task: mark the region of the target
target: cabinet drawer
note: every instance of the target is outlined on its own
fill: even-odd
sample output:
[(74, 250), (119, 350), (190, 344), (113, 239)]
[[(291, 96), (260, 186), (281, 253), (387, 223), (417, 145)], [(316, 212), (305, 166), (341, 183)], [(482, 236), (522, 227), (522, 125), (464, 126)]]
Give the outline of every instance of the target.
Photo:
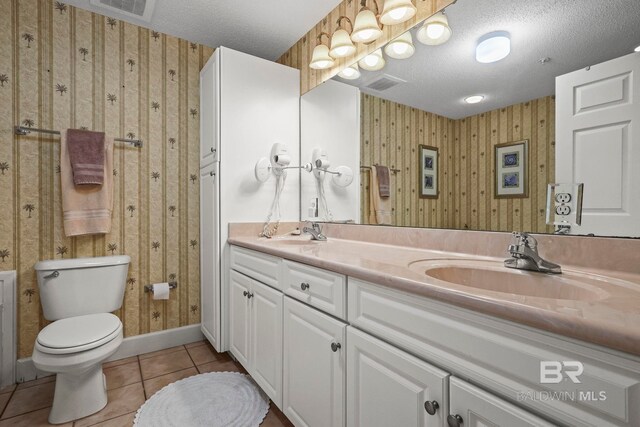
[[(455, 375), (465, 378), (532, 411), (570, 425), (619, 426), (640, 426), (640, 363), (640, 359), (540, 331), (425, 298), (349, 278), (349, 323), (433, 363)], [(557, 363), (578, 361), (584, 369), (577, 382), (573, 382), (567, 372), (576, 371), (575, 364), (567, 366), (560, 382), (541, 381), (541, 362)], [(554, 393), (550, 399), (548, 393)]]
[(342, 319), (346, 319), (346, 279), (344, 275), (328, 271), (286, 260), (282, 261), (282, 272), (281, 276), (282, 280), (283, 291), (288, 295), (315, 307), (327, 313)]
[(279, 269), (280, 259), (276, 257), (259, 252), (235, 246), (231, 246), (230, 267), (235, 270), (277, 289), (281, 289), (279, 278)]

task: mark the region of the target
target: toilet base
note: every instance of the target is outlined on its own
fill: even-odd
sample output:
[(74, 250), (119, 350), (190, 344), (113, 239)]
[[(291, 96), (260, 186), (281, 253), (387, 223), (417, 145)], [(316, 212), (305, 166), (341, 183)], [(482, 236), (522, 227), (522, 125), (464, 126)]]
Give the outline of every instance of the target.
[(97, 412), (104, 408), (108, 401), (107, 397), (106, 380), (100, 364), (80, 373), (75, 372), (71, 373), (58, 373), (56, 376), (56, 381), (53, 405), (48, 418), (50, 424), (61, 424), (82, 418)]

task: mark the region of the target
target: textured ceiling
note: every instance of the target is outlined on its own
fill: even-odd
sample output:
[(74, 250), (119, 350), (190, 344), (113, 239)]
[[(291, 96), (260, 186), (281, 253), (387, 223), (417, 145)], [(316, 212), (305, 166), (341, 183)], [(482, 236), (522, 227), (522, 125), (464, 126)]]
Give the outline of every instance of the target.
[(295, 43), (340, 3), (340, 0), (263, 0), (259, 1), (215, 0), (185, 0), (181, 1), (157, 0), (150, 24), (92, 5), (89, 0), (65, 0), (68, 4), (153, 29), (160, 32), (212, 47), (224, 46), (270, 60), (275, 60)]
[[(346, 83), (359, 86), (363, 92), (455, 119), (464, 117), (553, 94), (556, 76), (631, 53), (635, 47), (640, 45), (640, 0), (460, 0), (446, 10), (454, 34), (448, 43), (436, 47), (421, 45), (416, 39), (413, 31), (416, 54), (408, 60), (387, 59), (387, 66), (379, 72), (362, 71), (362, 78), (354, 81), (341, 80)], [(475, 47), (481, 35), (498, 30), (508, 31), (511, 35), (512, 49), (510, 56), (499, 62), (491, 64), (481, 64), (475, 61)], [(382, 92), (368, 90), (363, 86), (383, 74), (389, 74), (408, 82)], [(485, 101), (474, 105), (465, 104), (463, 98), (476, 94), (485, 95)], [(548, 56), (552, 61), (543, 65), (537, 61)]]

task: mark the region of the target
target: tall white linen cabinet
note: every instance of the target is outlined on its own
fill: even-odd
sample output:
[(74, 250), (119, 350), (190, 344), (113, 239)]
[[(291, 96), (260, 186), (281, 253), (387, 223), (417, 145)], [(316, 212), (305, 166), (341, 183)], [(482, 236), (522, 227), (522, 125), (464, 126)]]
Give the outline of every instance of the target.
[[(259, 183), (254, 177), (253, 167), (260, 157), (267, 157), (274, 142), (287, 144), (293, 164), (297, 164), (299, 157), (299, 122), (300, 76), (298, 70), (223, 47), (217, 49), (200, 72), (200, 217), (201, 327), (204, 335), (219, 352), (228, 350), (229, 265), (228, 224), (232, 222), (258, 222), (265, 221), (275, 193), (275, 181), (272, 177), (265, 183)], [(281, 221), (297, 221), (299, 217), (299, 173), (289, 173), (281, 197)]]

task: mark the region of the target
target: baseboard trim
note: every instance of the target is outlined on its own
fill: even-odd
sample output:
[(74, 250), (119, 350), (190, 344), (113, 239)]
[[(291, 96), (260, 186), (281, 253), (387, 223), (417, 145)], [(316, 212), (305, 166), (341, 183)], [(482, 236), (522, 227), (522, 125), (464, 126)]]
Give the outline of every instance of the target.
[[(123, 342), (116, 353), (110, 357), (107, 361), (116, 360), (124, 358), (186, 344), (193, 342), (202, 340), (205, 338), (201, 330), (200, 324), (195, 324), (187, 326), (140, 335), (124, 338)], [(31, 356), (27, 358), (19, 359), (16, 364), (16, 379), (18, 383), (24, 382), (52, 375), (51, 373), (37, 370), (34, 365)]]

